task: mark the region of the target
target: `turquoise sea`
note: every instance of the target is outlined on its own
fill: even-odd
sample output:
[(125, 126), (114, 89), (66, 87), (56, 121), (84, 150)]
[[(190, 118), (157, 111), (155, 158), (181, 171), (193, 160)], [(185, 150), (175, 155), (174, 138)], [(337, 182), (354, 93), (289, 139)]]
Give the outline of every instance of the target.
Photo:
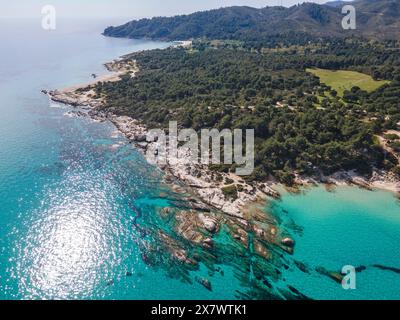
[[(327, 192), (324, 187), (310, 188), (302, 194), (296, 195), (285, 193), (281, 201), (272, 201), (267, 208), (281, 218), (284, 225), (293, 230), (294, 237), (297, 242), (296, 248), (293, 258), (304, 263), (311, 270), (310, 274), (306, 274), (296, 268), (286, 271), (285, 276), (286, 281), (311, 298), (322, 299), (400, 299), (400, 201), (391, 192), (377, 191), (369, 191), (351, 187), (339, 187), (332, 192)], [(314, 269), (321, 266), (330, 271), (339, 271), (346, 265), (357, 267), (366, 267), (366, 269), (356, 274), (356, 290), (344, 290), (341, 285), (316, 273)], [(396, 272), (377, 268), (373, 265), (384, 266), (394, 268)]]
[[(177, 269), (172, 272), (168, 261), (161, 260), (153, 265), (146, 255), (146, 243), (158, 241), (154, 235), (144, 235), (140, 228), (168, 230), (168, 225), (157, 216), (156, 210), (171, 205), (165, 195), (171, 191), (162, 183), (162, 173), (146, 163), (142, 156), (108, 123), (97, 123), (88, 119), (68, 116), (69, 107), (51, 103), (39, 90), (60, 88), (89, 81), (92, 73), (106, 73), (101, 65), (123, 54), (139, 50), (167, 47), (169, 43), (107, 38), (100, 35), (104, 27), (116, 21), (59, 21), (57, 31), (45, 31), (40, 28), (40, 21), (0, 21), (0, 160), (0, 299), (235, 299), (236, 291), (244, 289), (244, 284), (237, 276), (237, 269), (228, 263), (219, 266), (223, 272), (210, 273), (205, 265), (194, 271)], [(400, 274), (371, 266), (377, 264), (400, 269), (400, 208), (398, 200), (390, 193), (378, 191), (372, 192), (351, 188), (339, 188), (332, 194), (321, 188), (315, 188), (302, 195), (285, 194), (282, 200), (269, 202), (265, 209), (272, 211), (295, 238), (297, 243), (294, 257), (286, 256), (287, 261), (300, 260), (309, 267), (311, 273), (304, 273), (293, 267), (283, 271), (282, 285), (289, 284), (311, 298), (344, 299), (375, 298), (400, 298)], [(368, 267), (358, 276), (357, 290), (345, 291), (335, 282), (313, 271), (314, 267), (322, 266), (333, 271), (347, 264)], [(213, 290), (208, 290), (194, 280), (195, 276), (211, 278)], [(185, 275), (176, 278), (176, 272)]]

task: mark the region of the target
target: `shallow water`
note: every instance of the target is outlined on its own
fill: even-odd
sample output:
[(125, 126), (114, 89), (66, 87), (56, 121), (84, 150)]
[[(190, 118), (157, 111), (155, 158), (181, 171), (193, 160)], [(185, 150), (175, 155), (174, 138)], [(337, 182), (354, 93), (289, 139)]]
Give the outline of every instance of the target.
[(276, 201), (270, 204), (269, 209), (282, 218), (288, 228), (296, 229), (295, 236), (297, 243), (294, 258), (307, 264), (311, 270), (321, 266), (330, 271), (340, 271), (344, 265), (351, 265), (355, 267), (365, 266), (366, 270), (356, 274), (356, 290), (344, 290), (341, 285), (321, 275), (314, 271), (308, 276), (296, 268), (291, 269), (285, 273), (286, 281), (311, 298), (320, 299), (400, 299), (400, 274), (390, 271), (384, 271), (372, 266), (376, 264), (396, 268), (400, 268), (400, 202), (392, 193), (381, 191), (368, 191), (351, 187), (339, 187), (333, 192), (327, 192), (324, 187), (312, 188), (301, 195), (285, 194), (281, 201)]

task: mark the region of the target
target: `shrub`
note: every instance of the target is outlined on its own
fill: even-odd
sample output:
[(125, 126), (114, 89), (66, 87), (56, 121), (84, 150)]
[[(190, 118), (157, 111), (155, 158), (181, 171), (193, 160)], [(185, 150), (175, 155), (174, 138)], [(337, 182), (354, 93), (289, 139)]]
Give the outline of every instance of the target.
[(391, 142), (390, 145), (391, 147), (397, 151), (400, 151), (400, 141), (393, 141), (395, 142)]
[(397, 167), (394, 167), (391, 171), (399, 177), (400, 177), (400, 166), (395, 166)]
[(400, 139), (400, 137), (398, 135), (394, 134), (385, 134), (384, 137), (386, 140), (396, 140)]
[(232, 185), (228, 186), (222, 188), (223, 195), (224, 193), (225, 198), (233, 200), (236, 200), (238, 197), (238, 193), (237, 189), (235, 185)]

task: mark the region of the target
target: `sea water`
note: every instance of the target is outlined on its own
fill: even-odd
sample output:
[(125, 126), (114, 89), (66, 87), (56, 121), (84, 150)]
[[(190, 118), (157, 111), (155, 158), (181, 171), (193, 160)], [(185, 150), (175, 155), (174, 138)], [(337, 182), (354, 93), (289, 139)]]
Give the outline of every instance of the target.
[[(161, 229), (166, 228), (156, 214), (159, 208), (168, 205), (168, 201), (159, 194), (167, 192), (162, 184), (162, 173), (148, 164), (143, 158), (110, 123), (97, 123), (89, 119), (69, 116), (70, 107), (53, 103), (39, 91), (60, 88), (90, 81), (92, 73), (101, 74), (106, 72), (102, 64), (124, 54), (139, 50), (168, 47), (168, 43), (135, 40), (106, 38), (100, 35), (103, 28), (114, 22), (104, 21), (58, 21), (56, 31), (45, 31), (40, 28), (40, 21), (0, 20), (0, 299), (234, 299), (242, 284), (231, 267), (221, 266), (225, 273), (211, 276), (203, 265), (196, 271), (190, 271), (190, 277), (209, 277), (214, 290), (210, 291), (194, 281), (184, 282), (168, 275), (168, 266), (154, 267), (143, 260), (143, 239), (135, 226), (137, 210), (141, 212), (141, 222)], [(399, 298), (399, 274), (375, 269), (369, 266), (377, 263), (399, 268), (399, 242), (400, 227), (398, 203), (391, 193), (365, 191), (351, 188), (329, 193), (319, 188), (300, 196), (285, 195), (280, 203), (273, 202), (265, 208), (281, 217), (283, 225), (291, 232), (292, 221), (303, 228), (302, 234), (293, 231), (297, 244), (294, 258), (305, 262), (312, 268), (320, 265), (336, 271), (344, 264), (367, 265), (367, 270), (360, 274), (356, 291), (345, 291), (336, 283), (315, 273), (307, 274), (292, 269), (285, 274), (285, 284), (291, 284), (312, 298)]]
[[(168, 277), (164, 270), (156, 270), (142, 261), (135, 231), (132, 225), (134, 217), (131, 207), (135, 205), (150, 216), (156, 214), (156, 208), (163, 205), (164, 199), (159, 198), (161, 175), (108, 123), (96, 123), (87, 118), (68, 117), (70, 107), (52, 103), (39, 91), (66, 87), (90, 81), (92, 73), (101, 74), (107, 73), (102, 64), (125, 54), (141, 50), (168, 47), (170, 43), (107, 38), (100, 34), (109, 21), (59, 21), (57, 31), (45, 31), (40, 28), (40, 21), (0, 21), (0, 206), (0, 299), (132, 299), (233, 298), (238, 281), (229, 280), (229, 270), (226, 270), (225, 278), (215, 279), (213, 293), (198, 284), (188, 284)], [(227, 287), (224, 279), (233, 284)], [(207, 273), (201, 269), (197, 273)]]
[[(352, 187), (339, 187), (328, 193), (324, 187), (317, 187), (306, 190), (300, 194), (284, 193), (282, 200), (270, 202), (268, 206), (269, 210), (282, 219), (282, 223), (292, 230), (297, 243), (293, 258), (306, 264), (311, 274), (306, 274), (295, 268), (285, 272), (285, 282), (289, 283), (308, 297), (316, 299), (400, 299), (400, 273), (373, 267), (377, 265), (400, 269), (400, 202), (394, 194), (378, 190), (370, 191)], [(367, 269), (356, 273), (355, 284), (355, 290), (345, 290), (341, 285), (314, 270), (321, 266), (330, 271), (340, 272), (344, 266), (363, 267)]]

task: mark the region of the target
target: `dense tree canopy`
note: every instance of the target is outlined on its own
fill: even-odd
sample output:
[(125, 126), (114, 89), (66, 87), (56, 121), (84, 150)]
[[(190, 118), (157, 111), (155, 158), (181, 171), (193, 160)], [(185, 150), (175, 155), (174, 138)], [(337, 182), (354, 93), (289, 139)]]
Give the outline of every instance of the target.
[[(106, 97), (106, 108), (118, 114), (127, 115), (141, 120), (150, 126), (166, 126), (168, 121), (176, 119), (181, 127), (203, 128), (254, 128), (256, 136), (256, 170), (249, 179), (262, 180), (271, 174), (286, 183), (291, 183), (294, 172), (309, 174), (321, 172), (328, 174), (344, 169), (354, 169), (364, 174), (371, 172), (372, 167), (391, 169), (395, 167), (397, 160), (385, 157), (373, 134), (395, 127), (400, 118), (399, 99), (400, 95), (398, 43), (380, 44), (351, 39), (334, 41), (328, 44), (314, 44), (275, 49), (251, 50), (241, 47), (232, 48), (232, 44), (214, 45), (206, 41), (196, 42), (191, 50), (179, 48), (147, 51), (133, 54), (126, 59), (136, 59), (141, 71), (135, 78), (127, 77), (116, 83), (102, 83), (97, 86), (97, 95)], [(345, 92), (343, 97), (338, 97), (335, 91), (323, 84), (305, 69), (313, 66), (331, 69), (350, 69), (366, 72), (377, 78), (391, 79), (391, 83), (369, 94), (357, 87)]]

